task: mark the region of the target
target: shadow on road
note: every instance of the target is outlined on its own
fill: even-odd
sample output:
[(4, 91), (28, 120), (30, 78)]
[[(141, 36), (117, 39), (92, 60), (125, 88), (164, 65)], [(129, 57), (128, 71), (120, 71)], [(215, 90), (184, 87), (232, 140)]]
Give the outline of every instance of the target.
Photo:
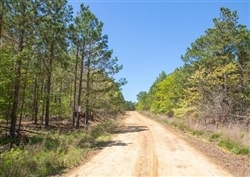
[(117, 131), (116, 134), (131, 133), (145, 131), (149, 130), (148, 129), (148, 127), (146, 126), (138, 126), (134, 125), (132, 126), (127, 126), (121, 127), (121, 130)]
[[(149, 127), (145, 126), (130, 125), (128, 126), (121, 127), (121, 129), (114, 134), (134, 133), (137, 132), (146, 131), (149, 129), (147, 128)], [(99, 149), (103, 149), (104, 147), (121, 146), (127, 146), (133, 143), (125, 143), (119, 140), (111, 140), (109, 141), (100, 141), (95, 144), (95, 148), (96, 147)]]
[(102, 141), (97, 143), (96, 146), (98, 149), (103, 149), (105, 147), (120, 146), (128, 146), (129, 144), (133, 144), (131, 143), (125, 143), (121, 141), (118, 141), (112, 140), (110, 141)]

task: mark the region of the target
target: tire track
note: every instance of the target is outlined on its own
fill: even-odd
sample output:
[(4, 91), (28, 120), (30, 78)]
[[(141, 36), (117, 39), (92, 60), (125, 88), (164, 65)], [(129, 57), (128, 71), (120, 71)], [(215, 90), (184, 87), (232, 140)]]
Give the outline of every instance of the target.
[[(158, 161), (157, 156), (155, 152), (154, 140), (152, 134), (152, 133), (149, 128), (148, 130), (141, 132), (140, 133), (140, 148), (137, 156), (137, 160), (135, 168), (135, 172), (134, 176), (140, 177), (143, 176), (157, 176), (158, 174), (157, 170), (158, 166)], [(142, 124), (142, 122), (139, 123)]]
[(162, 176), (226, 176), (228, 177), (232, 175), (225, 171), (220, 167), (214, 164), (207, 158), (202, 154), (194, 149), (194, 148), (189, 146), (182, 138), (173, 132), (168, 131), (165, 127), (156, 122), (141, 115), (136, 112), (132, 112), (131, 115), (135, 117), (140, 123), (145, 125), (149, 127), (151, 132), (154, 143), (154, 147), (158, 160), (158, 168), (157, 175)]

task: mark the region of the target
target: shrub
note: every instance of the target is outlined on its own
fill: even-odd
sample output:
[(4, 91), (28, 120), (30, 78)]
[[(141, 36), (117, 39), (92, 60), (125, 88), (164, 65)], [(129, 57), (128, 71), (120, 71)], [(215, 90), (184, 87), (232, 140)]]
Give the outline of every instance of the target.
[(221, 135), (217, 133), (214, 133), (210, 136), (209, 140), (210, 142), (215, 141), (217, 141), (220, 137)]

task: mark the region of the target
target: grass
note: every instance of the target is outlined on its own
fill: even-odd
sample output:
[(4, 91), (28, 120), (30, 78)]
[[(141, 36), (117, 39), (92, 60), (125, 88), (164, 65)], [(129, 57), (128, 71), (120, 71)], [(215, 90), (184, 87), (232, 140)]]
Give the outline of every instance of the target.
[(212, 133), (210, 137), (209, 138), (210, 143), (211, 142), (218, 141), (218, 140), (221, 136), (221, 134), (217, 133)]
[(90, 150), (98, 146), (98, 142), (104, 142), (110, 140), (110, 133), (117, 131), (117, 124), (113, 121), (108, 120), (101, 123), (92, 127), (89, 132), (76, 131), (68, 133), (62, 133), (58, 132), (52, 133), (45, 135), (37, 135), (30, 138), (30, 143), (22, 148), (18, 147), (14, 148), (9, 151), (6, 151), (0, 154), (0, 176), (8, 176), (12, 177), (27, 176), (47, 176), (54, 175), (62, 171), (67, 168), (71, 168), (75, 166), (79, 165), (82, 159), (86, 157)]
[[(187, 125), (178, 118), (176, 118), (178, 120), (167, 121), (169, 120), (163, 120), (164, 123), (170, 125), (179, 129), (182, 131), (191, 133), (191, 134), (196, 136), (199, 137), (203, 135), (205, 133), (201, 130), (195, 129)], [(175, 119), (175, 118), (171, 118), (174, 119)]]
[(192, 135), (194, 135), (198, 137), (203, 135), (203, 132), (199, 130), (192, 130)]
[(41, 139), (41, 137), (33, 137), (31, 144), (28, 145), (22, 148), (14, 148), (10, 151), (7, 151), (1, 154), (0, 155), (0, 163), (3, 164), (0, 168), (0, 176), (46, 176), (53, 175), (62, 170), (66, 168), (69, 168), (77, 165), (82, 158), (84, 158), (89, 149), (87, 145), (88, 139), (86, 138), (88, 134), (82, 133), (75, 133), (65, 135), (58, 133), (53, 133)]
[(249, 155), (250, 157), (250, 147), (243, 147), (241, 146), (237, 143), (229, 139), (222, 139), (218, 142), (218, 146), (223, 148), (229, 151), (234, 153), (235, 154), (240, 155), (238, 154), (245, 155)]

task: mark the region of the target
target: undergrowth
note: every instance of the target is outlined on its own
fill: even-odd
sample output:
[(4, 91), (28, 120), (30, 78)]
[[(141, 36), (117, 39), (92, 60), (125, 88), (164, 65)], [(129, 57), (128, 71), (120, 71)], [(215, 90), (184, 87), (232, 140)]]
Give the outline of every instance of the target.
[(78, 165), (82, 159), (86, 157), (91, 148), (95, 148), (99, 141), (105, 141), (109, 140), (109, 134), (117, 130), (117, 126), (115, 122), (108, 120), (110, 121), (105, 121), (93, 127), (87, 132), (76, 131), (68, 133), (62, 133), (58, 132), (52, 133), (45, 135), (37, 135), (30, 138), (30, 142), (27, 146), (13, 148), (9, 151), (6, 151), (0, 154), (0, 176), (16, 177), (23, 176), (41, 176), (39, 177), (54, 175), (67, 168), (71, 168)]
[(235, 142), (229, 139), (222, 139), (218, 142), (218, 146), (230, 151), (234, 153), (240, 155), (238, 154), (245, 155), (249, 155), (250, 157), (250, 147), (243, 147), (238, 144)]

